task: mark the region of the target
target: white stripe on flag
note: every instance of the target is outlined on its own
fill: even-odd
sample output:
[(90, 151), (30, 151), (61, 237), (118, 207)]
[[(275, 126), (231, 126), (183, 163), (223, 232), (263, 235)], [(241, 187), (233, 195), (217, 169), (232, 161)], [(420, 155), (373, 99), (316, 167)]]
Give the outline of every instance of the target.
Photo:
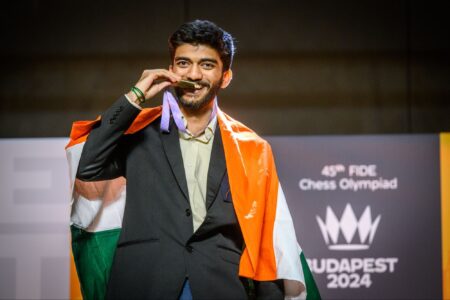
[(80, 143), (69, 148), (66, 151), (69, 166), (71, 189), (71, 225), (72, 225), (90, 232), (95, 232), (118, 228), (121, 228), (126, 197), (126, 192), (124, 187), (119, 196), (112, 201), (104, 202), (102, 198), (92, 199), (88, 199), (78, 194), (75, 190), (75, 184), (76, 174), (84, 143)]
[[(277, 267), (277, 278), (290, 280), (300, 282), (306, 287), (303, 271), (300, 259), (300, 255), (302, 251), (297, 241), (293, 221), (281, 186), (279, 183), (278, 188), (278, 194), (274, 230), (273, 237), (275, 258)], [(296, 297), (299, 299), (306, 297), (306, 293), (305, 292)], [(294, 282), (290, 282), (289, 284), (294, 284)]]

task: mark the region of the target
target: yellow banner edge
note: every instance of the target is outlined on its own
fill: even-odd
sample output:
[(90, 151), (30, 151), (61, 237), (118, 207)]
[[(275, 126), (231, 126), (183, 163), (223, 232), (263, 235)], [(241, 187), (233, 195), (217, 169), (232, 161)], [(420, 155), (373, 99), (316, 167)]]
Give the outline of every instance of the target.
[(443, 294), (443, 299), (450, 299), (450, 133), (440, 133), (440, 148), (441, 196), (441, 223), (442, 245), (442, 272)]

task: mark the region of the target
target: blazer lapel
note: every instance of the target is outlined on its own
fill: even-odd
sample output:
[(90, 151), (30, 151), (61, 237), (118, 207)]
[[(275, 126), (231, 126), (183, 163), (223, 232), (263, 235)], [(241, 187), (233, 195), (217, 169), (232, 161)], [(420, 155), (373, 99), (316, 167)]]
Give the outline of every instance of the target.
[(186, 178), (180, 146), (179, 137), (178, 131), (172, 119), (171, 118), (170, 125), (170, 132), (160, 132), (160, 134), (165, 153), (177, 182), (179, 187), (183, 194), (185, 198), (189, 201), (189, 195), (188, 191)]
[(210, 162), (208, 171), (206, 201), (206, 208), (208, 209), (214, 201), (226, 170), (226, 165), (224, 152), (222, 140), (220, 130), (218, 126), (216, 127), (211, 154)]

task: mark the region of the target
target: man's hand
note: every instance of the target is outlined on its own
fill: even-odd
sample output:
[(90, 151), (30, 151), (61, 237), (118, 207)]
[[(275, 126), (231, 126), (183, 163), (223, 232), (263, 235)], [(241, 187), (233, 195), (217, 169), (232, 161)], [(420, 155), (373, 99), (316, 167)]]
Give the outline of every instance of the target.
[[(152, 70), (144, 70), (141, 77), (135, 86), (143, 92), (146, 100), (153, 98), (157, 94), (162, 90), (172, 84), (178, 82), (182, 77), (170, 71), (163, 69), (154, 69)], [(126, 95), (130, 100), (140, 105), (136, 95), (131, 91)]]

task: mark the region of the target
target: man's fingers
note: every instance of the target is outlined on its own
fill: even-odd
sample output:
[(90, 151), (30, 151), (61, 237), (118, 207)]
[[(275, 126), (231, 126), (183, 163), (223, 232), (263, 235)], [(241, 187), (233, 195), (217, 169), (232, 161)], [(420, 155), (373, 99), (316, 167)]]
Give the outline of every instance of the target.
[(173, 82), (179, 82), (177, 81), (181, 80), (181, 76), (172, 72), (168, 70), (163, 70), (163, 74)]
[(149, 90), (145, 93), (147, 99), (154, 97), (157, 94), (162, 90), (172, 84), (170, 81), (165, 81), (155, 84), (153, 84)]
[(144, 70), (140, 79), (135, 85), (139, 89), (144, 93), (146, 99), (152, 98), (163, 89), (181, 80), (181, 76), (178, 75), (168, 70), (162, 69), (156, 69), (152, 70)]
[(159, 78), (159, 82), (164, 81), (165, 79), (172, 82), (176, 82), (182, 79), (181, 78), (180, 76), (168, 70), (162, 69), (157, 69), (155, 70), (145, 70), (143, 74), (142, 79), (147, 78), (154, 80), (158, 80)]
[(145, 91), (151, 88), (154, 85), (166, 81), (166, 82), (175, 83), (182, 79), (181, 78), (180, 76), (171, 72), (167, 70), (159, 69), (161, 70), (154, 70), (144, 71), (143, 76), (136, 86), (140, 86)]

